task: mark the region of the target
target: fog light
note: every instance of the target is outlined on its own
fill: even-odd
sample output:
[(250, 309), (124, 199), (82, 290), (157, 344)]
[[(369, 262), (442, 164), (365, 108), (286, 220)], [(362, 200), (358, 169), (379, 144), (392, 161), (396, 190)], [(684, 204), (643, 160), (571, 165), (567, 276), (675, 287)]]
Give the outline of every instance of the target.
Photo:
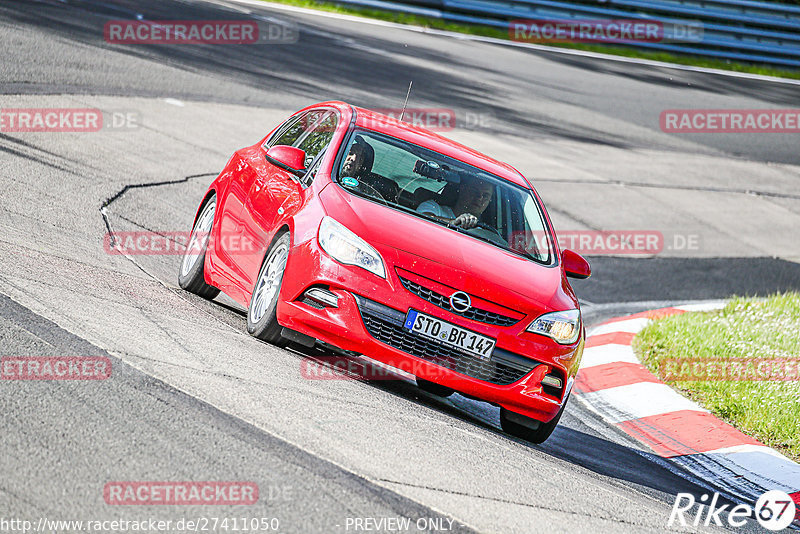
[(561, 379), (556, 376), (552, 375), (546, 375), (541, 382), (543, 386), (547, 386), (559, 389), (561, 389), (562, 385)]
[(312, 301), (325, 306), (330, 307), (338, 308), (338, 296), (326, 289), (318, 287), (314, 287), (306, 291), (303, 296)]

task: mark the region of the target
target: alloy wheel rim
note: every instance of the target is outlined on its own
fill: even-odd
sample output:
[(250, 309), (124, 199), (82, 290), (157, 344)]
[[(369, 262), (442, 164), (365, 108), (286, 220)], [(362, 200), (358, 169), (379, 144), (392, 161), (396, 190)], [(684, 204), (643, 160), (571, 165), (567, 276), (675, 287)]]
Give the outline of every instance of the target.
[(252, 323), (257, 323), (262, 319), (268, 308), (274, 299), (278, 289), (288, 256), (288, 247), (283, 242), (270, 253), (270, 254), (262, 269), (254, 292), (253, 301), (250, 307), (250, 318)]
[(205, 208), (193, 230), (185, 252), (181, 268), (181, 275), (185, 277), (195, 265), (200, 257), (204, 254), (212, 226), (215, 212), (215, 203), (213, 202)]

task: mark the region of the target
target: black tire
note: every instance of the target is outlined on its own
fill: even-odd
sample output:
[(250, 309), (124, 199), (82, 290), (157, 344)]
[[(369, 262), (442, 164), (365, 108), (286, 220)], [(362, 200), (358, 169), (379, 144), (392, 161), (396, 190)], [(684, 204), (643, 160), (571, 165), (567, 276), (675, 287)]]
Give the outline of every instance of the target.
[(453, 389), (449, 388), (427, 380), (422, 379), (417, 377), (416, 380), (417, 386), (424, 391), (444, 398), (448, 397), (454, 393)]
[(282, 280), (287, 261), (290, 242), (290, 236), (288, 232), (283, 232), (274, 239), (267, 252), (256, 280), (251, 297), (247, 315), (247, 332), (257, 338), (283, 347), (289, 342), (280, 335), (282, 327), (277, 320), (276, 314)]
[[(545, 423), (511, 412), (505, 408), (501, 408), (500, 418), (501, 422), (501, 426), (504, 431), (514, 436), (536, 444), (540, 444), (545, 442), (555, 430), (564, 411), (568, 400), (567, 398), (556, 416), (550, 422)], [(530, 426), (527, 426), (516, 421), (512, 421), (509, 417), (523, 419), (527, 419), (528, 423), (534, 426), (539, 425), (535, 429)]]
[(178, 275), (178, 282), (180, 287), (203, 298), (211, 300), (219, 294), (220, 290), (206, 283), (204, 275), (204, 266), (209, 236), (212, 228), (216, 205), (216, 196), (212, 195), (205, 203), (193, 227), (190, 239), (180, 265)]

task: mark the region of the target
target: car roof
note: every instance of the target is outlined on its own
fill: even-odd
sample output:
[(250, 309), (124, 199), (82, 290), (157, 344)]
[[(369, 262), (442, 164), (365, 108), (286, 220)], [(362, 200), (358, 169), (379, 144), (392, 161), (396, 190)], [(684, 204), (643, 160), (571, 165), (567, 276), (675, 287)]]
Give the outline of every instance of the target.
[(349, 106), (356, 113), (356, 126), (385, 134), (427, 148), (471, 165), (526, 188), (531, 189), (531, 185), (525, 177), (511, 165), (494, 159), (471, 148), (437, 134), (425, 128), (408, 123), (399, 121), (395, 118), (379, 112), (355, 106), (350, 106), (343, 102), (328, 102), (323, 104), (329, 106), (336, 104)]

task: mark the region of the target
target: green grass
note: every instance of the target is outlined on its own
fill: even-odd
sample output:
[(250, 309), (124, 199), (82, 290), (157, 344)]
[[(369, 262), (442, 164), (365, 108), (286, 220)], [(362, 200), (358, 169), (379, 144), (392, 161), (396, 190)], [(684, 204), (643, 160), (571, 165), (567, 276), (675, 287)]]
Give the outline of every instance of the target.
[[(795, 79), (800, 79), (800, 70), (786, 70), (767, 65), (760, 65), (740, 63), (724, 60), (718, 60), (695, 56), (674, 54), (666, 52), (652, 52), (623, 46), (565, 43), (554, 43), (547, 46), (580, 50), (694, 66)], [(354, 15), (403, 24), (508, 40), (509, 36), (507, 31), (485, 26), (448, 22), (441, 19), (388, 11), (355, 7), (313, 0), (263, 0), (267, 2), (277, 3), (323, 11)]]
[[(671, 358), (714, 359), (744, 358), (751, 361), (761, 358), (788, 358), (797, 361), (800, 357), (800, 293), (788, 293), (764, 299), (733, 298), (721, 311), (706, 313), (687, 313), (653, 321), (634, 338), (634, 349), (642, 361), (650, 370), (665, 380), (659, 364)], [(796, 461), (800, 460), (800, 380), (789, 381), (665, 381), (741, 431), (782, 452)]]

